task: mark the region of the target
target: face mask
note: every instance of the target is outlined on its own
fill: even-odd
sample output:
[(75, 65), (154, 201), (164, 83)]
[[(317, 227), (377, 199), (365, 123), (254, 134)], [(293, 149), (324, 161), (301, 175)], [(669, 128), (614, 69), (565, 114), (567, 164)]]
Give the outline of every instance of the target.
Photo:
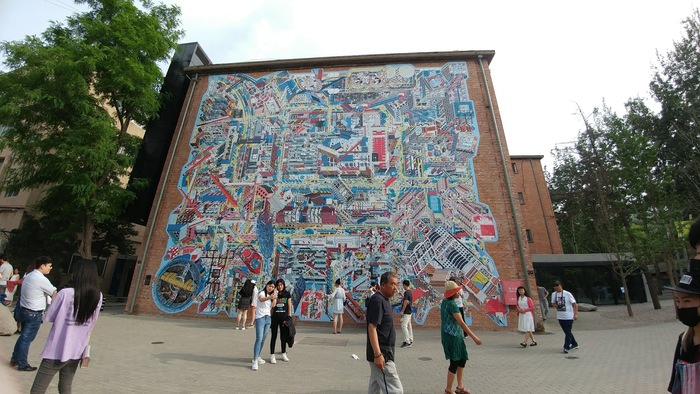
[(700, 324), (700, 317), (698, 313), (698, 307), (691, 307), (689, 308), (677, 308), (677, 314), (678, 320), (685, 325), (690, 327), (694, 327)]

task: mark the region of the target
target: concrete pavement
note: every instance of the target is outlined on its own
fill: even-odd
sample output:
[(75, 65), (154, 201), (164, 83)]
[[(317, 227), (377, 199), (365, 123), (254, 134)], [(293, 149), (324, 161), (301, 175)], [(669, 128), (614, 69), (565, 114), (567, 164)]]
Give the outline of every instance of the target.
[[(92, 336), (92, 358), (89, 368), (79, 370), (74, 381), (74, 393), (241, 393), (365, 393), (369, 367), (365, 360), (365, 332), (363, 328), (346, 327), (340, 335), (331, 334), (331, 325), (299, 325), (295, 346), (287, 351), (291, 361), (269, 364), (269, 337), (262, 353), (268, 362), (255, 371), (250, 369), (255, 330), (234, 331), (234, 321), (213, 321), (124, 315), (122, 305), (112, 304), (102, 313)], [(510, 332), (476, 331), (484, 344), (476, 347), (470, 339), (467, 343), (470, 358), (465, 371), (465, 385), (474, 393), (660, 393), (665, 391), (671, 369), (672, 355), (677, 335), (685, 328), (675, 320), (671, 300), (664, 300), (662, 310), (653, 310), (650, 303), (633, 306), (635, 318), (629, 319), (624, 306), (601, 307), (597, 312), (582, 312), (572, 331), (582, 348), (563, 355), (563, 335), (552, 311), (545, 324), (546, 332), (536, 336), (538, 347), (521, 348), (522, 334)], [(439, 329), (421, 329), (414, 326), (415, 344), (411, 349), (396, 348), (397, 367), (406, 393), (443, 393), (448, 363), (443, 357)], [(19, 372), (9, 366), (9, 359), (16, 336), (0, 338), (0, 393), (28, 393), (35, 373)], [(32, 345), (29, 359), (31, 365), (37, 365), (50, 326), (44, 325)], [(48, 392), (57, 392), (57, 376)], [(397, 325), (397, 343), (403, 340)]]

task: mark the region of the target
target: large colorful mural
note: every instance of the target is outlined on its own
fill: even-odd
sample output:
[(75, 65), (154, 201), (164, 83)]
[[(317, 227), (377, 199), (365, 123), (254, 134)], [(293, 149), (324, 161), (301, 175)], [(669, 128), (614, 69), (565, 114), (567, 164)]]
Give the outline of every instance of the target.
[(255, 277), (259, 283), (272, 278), (282, 277), (293, 291), (294, 314), (304, 321), (329, 321), (332, 317), (328, 295), (335, 280), (340, 277), (349, 298), (346, 310), (358, 323), (364, 319), (364, 302), (370, 283), (390, 269), (414, 284), (415, 323), (423, 324), (430, 310), (439, 306), (445, 278), (454, 277), (462, 281), (470, 308), (487, 314), (496, 325), (507, 325), (497, 268), (484, 245), (498, 239), (497, 227), (489, 207), (479, 201), (473, 165), (479, 144), (479, 128), (467, 88), (469, 78), (466, 62), (450, 62), (438, 67), (419, 67), (409, 64), (302, 72), (277, 71), (260, 77), (243, 74), (210, 76), (192, 131), (188, 161), (181, 171), (177, 188), (183, 202), (170, 213), (167, 226), (168, 244), (152, 288), (153, 299), (162, 312), (178, 313), (194, 305), (198, 313), (236, 315), (236, 295), (246, 278)]

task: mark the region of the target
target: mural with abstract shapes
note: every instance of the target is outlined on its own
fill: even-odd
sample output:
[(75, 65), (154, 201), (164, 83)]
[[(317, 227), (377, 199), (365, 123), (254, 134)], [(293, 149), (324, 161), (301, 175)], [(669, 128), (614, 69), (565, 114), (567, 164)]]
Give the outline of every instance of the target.
[[(192, 131), (188, 161), (181, 171), (177, 188), (183, 202), (170, 213), (167, 226), (168, 246), (152, 288), (156, 305), (166, 313), (178, 313), (194, 304), (199, 314), (226, 314), (234, 318), (238, 290), (247, 278), (256, 278), (260, 284), (271, 278), (284, 278), (292, 292), (295, 316), (307, 321), (331, 321), (330, 294), (335, 280), (341, 278), (349, 300), (346, 310), (355, 321), (363, 322), (369, 285), (385, 271), (396, 270), (401, 278), (412, 280), (416, 324), (423, 324), (432, 308), (439, 308), (446, 277), (459, 278), (472, 311), (486, 314), (499, 326), (507, 325), (501, 287), (495, 263), (485, 250), (485, 243), (498, 240), (497, 227), (489, 207), (479, 201), (473, 166), (480, 137), (473, 104), (467, 92), (468, 75), (466, 62), (451, 62), (435, 68), (400, 64), (329, 71), (317, 68), (306, 73), (276, 72), (259, 77), (243, 74), (211, 76)], [(397, 311), (401, 300), (394, 299)]]

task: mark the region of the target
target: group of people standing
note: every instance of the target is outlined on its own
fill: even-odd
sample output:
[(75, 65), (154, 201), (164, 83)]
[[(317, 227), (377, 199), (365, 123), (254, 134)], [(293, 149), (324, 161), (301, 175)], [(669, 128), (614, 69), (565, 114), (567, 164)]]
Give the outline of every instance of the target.
[[(240, 297), (238, 303), (238, 324), (237, 329), (245, 329), (246, 317), (249, 309), (253, 309), (256, 336), (253, 348), (253, 358), (251, 364), (251, 369), (257, 371), (260, 365), (267, 363), (261, 356), (263, 347), (268, 334), (271, 330), (270, 351), (270, 356), (269, 360), (271, 364), (277, 364), (276, 349), (277, 336), (279, 332), (281, 349), (280, 358), (285, 362), (290, 362), (287, 353), (287, 346), (292, 347), (294, 339), (294, 326), (292, 318), (293, 310), (291, 295), (287, 289), (285, 281), (281, 279), (268, 281), (262, 290), (258, 290), (255, 280), (248, 279), (244, 284), (240, 292)], [(241, 327), (241, 317), (244, 325)]]
[[(10, 365), (20, 371), (30, 372), (37, 371), (31, 389), (31, 393), (45, 393), (55, 374), (59, 374), (59, 393), (71, 393), (73, 377), (81, 363), (87, 362), (90, 336), (98, 317), (102, 301), (96, 264), (90, 260), (81, 260), (73, 264), (70, 285), (58, 291), (47, 277), (53, 269), (53, 262), (48, 256), (37, 257), (34, 265), (21, 280), (21, 288), (15, 310), (15, 316), (21, 328), (10, 359)], [(41, 355), (41, 362), (38, 368), (30, 365), (28, 359), (29, 349), (43, 322), (53, 322)]]

